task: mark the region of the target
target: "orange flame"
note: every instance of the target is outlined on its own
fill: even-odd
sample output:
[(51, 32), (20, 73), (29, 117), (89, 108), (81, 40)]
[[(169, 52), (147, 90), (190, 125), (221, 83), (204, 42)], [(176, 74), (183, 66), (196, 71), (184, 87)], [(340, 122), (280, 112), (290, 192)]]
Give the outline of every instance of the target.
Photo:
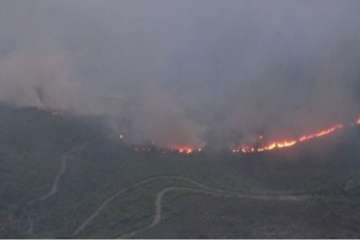
[(196, 149), (196, 147), (188, 146), (175, 146), (171, 147), (172, 150), (178, 153), (188, 155), (192, 154), (196, 152), (202, 152), (202, 148), (201, 147), (197, 147)]
[(344, 127), (343, 124), (338, 124), (328, 129), (325, 129), (313, 134), (305, 135), (299, 138), (299, 141), (302, 142), (310, 140), (316, 138), (322, 137), (330, 134), (338, 130), (343, 128)]
[[(268, 143), (264, 144), (246, 144), (238, 146), (234, 146), (230, 149), (232, 153), (241, 153), (246, 154), (260, 152), (272, 151), (277, 149), (288, 148), (292, 147), (298, 144), (312, 140), (318, 138), (324, 137), (333, 134), (338, 131), (344, 128), (346, 126), (340, 123), (333, 126), (329, 128), (320, 130), (321, 131), (316, 132), (296, 138), (290, 138), (283, 140), (272, 141)], [(206, 146), (203, 143), (200, 148), (198, 144), (198, 146), (184, 145), (175, 145), (165, 148), (169, 150), (180, 154), (189, 155), (202, 152), (203, 150), (202, 146)], [(150, 152), (152, 148), (148, 147), (135, 146), (134, 149), (137, 152)], [(353, 124), (360, 125), (360, 116), (350, 125), (355, 126)], [(259, 136), (257, 141), (264, 141), (264, 136)], [(120, 139), (124, 137), (123, 135), (120, 135)], [(162, 151), (167, 152), (167, 150)]]
[(273, 150), (277, 148), (286, 148), (294, 146), (299, 141), (293, 140), (286, 140), (284, 141), (274, 142), (262, 147), (259, 147), (257, 150), (257, 152), (269, 151)]
[(244, 145), (239, 149), (233, 149), (232, 151), (233, 153), (237, 153), (241, 151), (243, 153), (248, 153), (261, 152), (270, 151), (276, 149), (286, 148), (291, 147), (298, 143), (298, 141), (294, 140), (282, 140), (284, 141), (273, 142), (269, 144), (258, 147), (257, 148), (249, 146), (250, 145)]
[[(337, 124), (327, 129), (324, 129), (314, 133), (302, 136), (297, 139), (292, 139), (275, 141), (271, 142), (268, 144), (257, 147), (250, 145), (243, 145), (239, 147), (234, 147), (232, 150), (233, 153), (237, 153), (241, 152), (245, 154), (249, 153), (260, 152), (271, 151), (277, 149), (287, 148), (292, 147), (297, 144), (301, 142), (305, 142), (313, 139), (323, 137), (331, 134), (343, 128), (345, 126), (342, 124)], [(360, 117), (356, 123), (360, 124)]]

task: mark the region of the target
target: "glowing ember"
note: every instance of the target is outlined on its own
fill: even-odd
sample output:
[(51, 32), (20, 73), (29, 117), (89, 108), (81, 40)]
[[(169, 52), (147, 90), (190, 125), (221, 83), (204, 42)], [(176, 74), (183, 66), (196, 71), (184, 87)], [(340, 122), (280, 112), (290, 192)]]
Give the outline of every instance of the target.
[(356, 122), (356, 124), (360, 125), (360, 117), (359, 117)]

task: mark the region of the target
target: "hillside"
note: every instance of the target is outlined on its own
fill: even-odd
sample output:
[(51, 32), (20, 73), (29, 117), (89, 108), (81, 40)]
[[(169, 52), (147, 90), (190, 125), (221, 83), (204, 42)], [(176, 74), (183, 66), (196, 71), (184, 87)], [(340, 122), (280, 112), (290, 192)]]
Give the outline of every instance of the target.
[(0, 113), (0, 237), (91, 237), (156, 237), (299, 237), (359, 237), (360, 233), (360, 180), (360, 130), (356, 128), (323, 141), (317, 141), (291, 149), (270, 153), (245, 156), (226, 153), (202, 153), (189, 156), (157, 152), (136, 152), (130, 147), (110, 137), (100, 118), (80, 117), (68, 115), (57, 115), (31, 108), (16, 108), (1, 105)]

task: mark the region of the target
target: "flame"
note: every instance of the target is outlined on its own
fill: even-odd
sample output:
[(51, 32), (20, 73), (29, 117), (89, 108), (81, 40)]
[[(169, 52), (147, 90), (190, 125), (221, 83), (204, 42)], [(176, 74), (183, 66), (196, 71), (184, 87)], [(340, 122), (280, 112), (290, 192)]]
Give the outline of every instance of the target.
[(261, 146), (256, 148), (249, 145), (244, 145), (239, 149), (233, 149), (232, 151), (233, 153), (237, 153), (241, 151), (243, 153), (250, 153), (259, 152), (270, 151), (276, 149), (286, 148), (291, 147), (298, 143), (298, 141), (294, 140), (285, 140), (283, 141), (273, 142), (266, 145)]
[(285, 140), (283, 141), (275, 142), (271, 143), (268, 145), (261, 147), (258, 148), (257, 151), (260, 152), (273, 150), (277, 148), (286, 148), (291, 147), (298, 143), (298, 141), (294, 140)]
[(338, 124), (328, 129), (325, 129), (315, 133), (307, 135), (305, 135), (299, 138), (299, 141), (302, 142), (310, 140), (316, 138), (322, 137), (330, 134), (338, 130), (343, 128), (344, 127), (343, 124)]
[[(319, 131), (298, 137), (279, 140), (267, 142), (264, 141), (265, 137), (261, 135), (256, 139), (258, 139), (256, 144), (244, 144), (239, 146), (235, 146), (231, 147), (231, 153), (241, 153), (245, 154), (265, 152), (280, 149), (286, 148), (290, 148), (298, 144), (320, 138), (328, 136), (344, 128), (346, 126), (340, 123), (326, 129), (319, 130)], [(169, 152), (173, 152), (186, 155), (190, 155), (195, 153), (199, 153), (203, 151), (203, 147), (207, 144), (203, 143), (203, 144), (199, 146), (187, 145), (173, 145), (163, 149), (160, 151), (164, 153)], [(135, 146), (133, 151), (140, 152), (148, 152), (152, 151), (152, 148), (148, 146)], [(360, 125), (360, 116), (350, 126)], [(124, 138), (124, 135), (120, 134), (120, 139)]]
[[(267, 144), (256, 147), (253, 145), (242, 145), (239, 147), (233, 147), (232, 150), (233, 153), (237, 153), (241, 152), (245, 154), (257, 152), (263, 152), (275, 150), (277, 149), (288, 148), (292, 147), (301, 142), (304, 142), (309, 141), (313, 139), (327, 136), (334, 133), (339, 130), (343, 128), (345, 126), (342, 124), (337, 124), (329, 128), (321, 130), (317, 132), (306, 135), (304, 135), (298, 138), (283, 140), (273, 141)], [(360, 124), (360, 117), (357, 121), (357, 124)], [(263, 139), (262, 135), (259, 139)]]
[(188, 146), (176, 145), (178, 146), (174, 146), (170, 147), (171, 150), (178, 153), (188, 155), (198, 152), (198, 153), (203, 151), (204, 150), (200, 147)]

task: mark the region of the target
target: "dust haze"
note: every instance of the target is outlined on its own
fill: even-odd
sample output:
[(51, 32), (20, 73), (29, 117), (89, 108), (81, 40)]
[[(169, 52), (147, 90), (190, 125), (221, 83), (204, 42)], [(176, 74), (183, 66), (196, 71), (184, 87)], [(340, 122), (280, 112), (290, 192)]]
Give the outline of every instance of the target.
[(360, 49), (358, 45), (360, 38), (360, 2), (356, 0), (281, 1), (211, 0), (121, 0), (34, 1), (1, 0), (0, 5), (0, 101), (22, 106), (31, 106), (58, 111), (67, 111), (80, 114), (105, 115), (115, 121), (118, 131), (126, 131), (126, 137), (133, 142), (150, 142), (163, 146), (179, 144), (226, 146), (261, 134), (276, 137), (293, 135), (339, 121), (351, 121), (359, 112), (360, 69)]

